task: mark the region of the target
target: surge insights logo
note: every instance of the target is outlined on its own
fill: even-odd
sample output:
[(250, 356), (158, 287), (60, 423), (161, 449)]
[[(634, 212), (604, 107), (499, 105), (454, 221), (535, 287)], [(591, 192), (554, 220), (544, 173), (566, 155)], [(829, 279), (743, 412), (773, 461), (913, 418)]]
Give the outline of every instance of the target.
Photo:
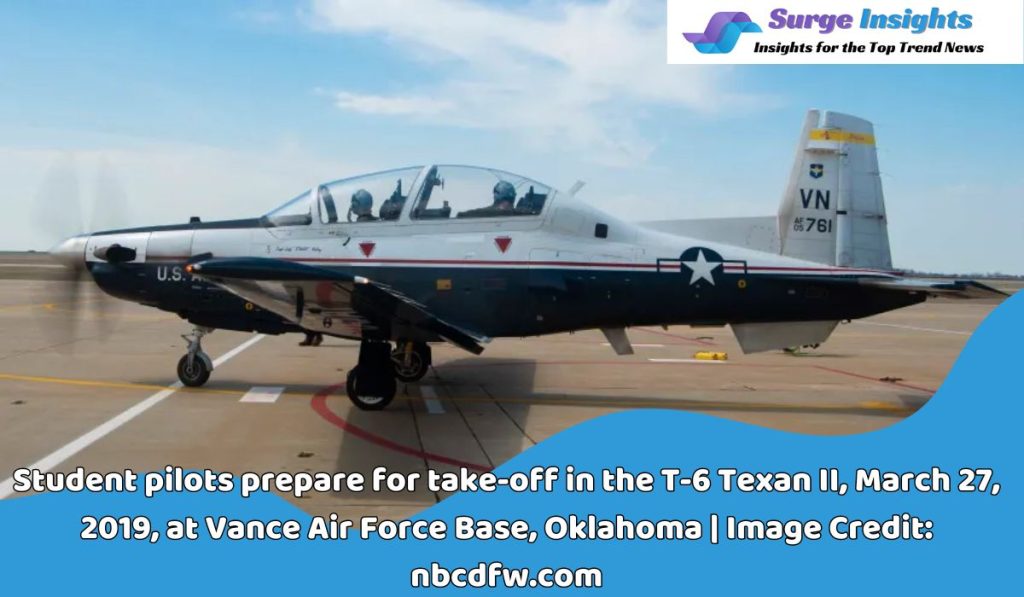
[[(1024, 3), (1020, 0), (880, 0), (771, 0), (667, 0), (667, 22), (668, 63), (675, 64), (1024, 64)], [(743, 33), (757, 33), (748, 40)]]
[(745, 32), (759, 33), (763, 30), (744, 12), (718, 12), (712, 16), (703, 33), (683, 33), (684, 38), (695, 46), (697, 51), (703, 54), (710, 54), (729, 53), (734, 49), (741, 34)]

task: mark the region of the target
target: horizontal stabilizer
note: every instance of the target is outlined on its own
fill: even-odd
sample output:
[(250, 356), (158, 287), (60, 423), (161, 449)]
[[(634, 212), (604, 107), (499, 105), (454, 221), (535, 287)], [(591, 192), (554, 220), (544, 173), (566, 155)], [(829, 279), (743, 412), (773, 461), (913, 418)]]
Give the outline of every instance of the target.
[(884, 289), (925, 292), (934, 296), (968, 299), (1001, 299), (1010, 295), (985, 284), (972, 280), (899, 278), (893, 279), (879, 279), (867, 278), (860, 280), (860, 284)]
[(831, 334), (838, 324), (838, 321), (810, 321), (806, 322), (791, 322), (732, 324), (733, 331), (744, 353), (747, 354), (823, 343)]
[(652, 221), (639, 223), (645, 227), (657, 231), (709, 242), (721, 243), (743, 248), (771, 253), (780, 253), (780, 245), (776, 215), (763, 217), (740, 217)]

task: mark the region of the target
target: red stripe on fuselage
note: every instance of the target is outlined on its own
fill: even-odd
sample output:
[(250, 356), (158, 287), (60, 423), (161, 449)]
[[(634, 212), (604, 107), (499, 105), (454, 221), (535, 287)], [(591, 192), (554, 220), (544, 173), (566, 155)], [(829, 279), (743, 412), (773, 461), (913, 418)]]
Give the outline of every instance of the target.
[[(286, 261), (309, 263), (341, 263), (354, 265), (369, 264), (443, 265), (517, 266), (556, 267), (572, 268), (576, 267), (617, 268), (624, 268), (654, 270), (658, 269), (660, 265), (650, 263), (554, 261), (489, 260), (449, 259), (416, 259), (394, 258), (362, 259), (320, 258), (281, 258)], [(818, 268), (808, 267), (761, 266), (725, 265), (724, 269), (734, 271), (773, 271), (796, 272), (835, 273), (853, 275), (879, 275), (890, 276), (901, 275), (897, 272), (876, 270), (827, 267)], [(664, 265), (660, 268), (667, 269)]]
[[(674, 266), (659, 265), (654, 263), (604, 262), (497, 260), (381, 258), (338, 258), (298, 257), (288, 258), (268, 257), (268, 259), (278, 259), (282, 261), (312, 264), (378, 265), (456, 266), (523, 267), (604, 268), (612, 268), (655, 271), (659, 269), (667, 271), (676, 270)], [(892, 277), (902, 275), (901, 272), (866, 269), (858, 269), (831, 267), (753, 266), (725, 264), (722, 269), (731, 273), (758, 272), (804, 273)], [(178, 263), (186, 261), (192, 257), (166, 257), (147, 261), (147, 263)]]

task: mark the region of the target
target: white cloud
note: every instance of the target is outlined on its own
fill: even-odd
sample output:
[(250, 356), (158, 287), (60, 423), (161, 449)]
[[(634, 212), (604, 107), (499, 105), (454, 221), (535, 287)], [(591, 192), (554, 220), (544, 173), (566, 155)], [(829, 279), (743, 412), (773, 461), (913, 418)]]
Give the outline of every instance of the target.
[(359, 95), (349, 88), (340, 91), (338, 105), (341, 109), (409, 117), (445, 125), (505, 131), (533, 143), (565, 145), (598, 162), (633, 163), (645, 160), (655, 146), (639, 132), (639, 124), (651, 107), (666, 107), (711, 114), (751, 108), (764, 99), (728, 92), (729, 68), (667, 66), (662, 3), (609, 0), (600, 3), (566, 2), (555, 6), (537, 3), (519, 11), (466, 0), (380, 0), (370, 3), (357, 0), (313, 0), (309, 24), (321, 30), (342, 34), (379, 36), (401, 49), (439, 78), (437, 83), (410, 96)]
[(385, 96), (366, 94), (358, 94), (347, 92), (338, 92), (335, 96), (335, 104), (341, 109), (365, 114), (388, 115), (404, 115), (427, 116), (440, 114), (455, 107), (452, 102), (424, 97), (413, 97)]

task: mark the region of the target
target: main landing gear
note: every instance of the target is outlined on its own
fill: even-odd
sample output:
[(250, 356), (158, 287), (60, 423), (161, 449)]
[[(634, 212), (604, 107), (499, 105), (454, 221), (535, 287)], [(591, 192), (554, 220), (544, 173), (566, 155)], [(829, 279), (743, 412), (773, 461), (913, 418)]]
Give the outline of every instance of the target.
[(382, 410), (392, 402), (397, 390), (397, 380), (409, 383), (418, 381), (424, 377), (432, 362), (431, 350), (427, 344), (420, 342), (398, 342), (393, 351), (390, 342), (382, 341), (363, 340), (360, 347), (359, 362), (347, 375), (346, 388), (349, 397), (356, 406), (363, 410)]
[(432, 356), (430, 347), (426, 343), (405, 341), (398, 343), (391, 356), (395, 366), (395, 374), (398, 379), (407, 383), (417, 382), (425, 376), (432, 363)]
[(208, 380), (213, 370), (213, 363), (209, 356), (202, 350), (201, 341), (204, 336), (212, 332), (212, 328), (196, 326), (191, 335), (181, 335), (188, 343), (187, 353), (179, 361), (177, 367), (178, 376), (181, 383), (188, 387), (198, 387), (204, 385)]
[(387, 407), (394, 398), (397, 388), (394, 363), (391, 358), (391, 344), (386, 341), (363, 340), (361, 344), (358, 364), (348, 374), (346, 381), (346, 391), (351, 401), (361, 410), (381, 410)]

